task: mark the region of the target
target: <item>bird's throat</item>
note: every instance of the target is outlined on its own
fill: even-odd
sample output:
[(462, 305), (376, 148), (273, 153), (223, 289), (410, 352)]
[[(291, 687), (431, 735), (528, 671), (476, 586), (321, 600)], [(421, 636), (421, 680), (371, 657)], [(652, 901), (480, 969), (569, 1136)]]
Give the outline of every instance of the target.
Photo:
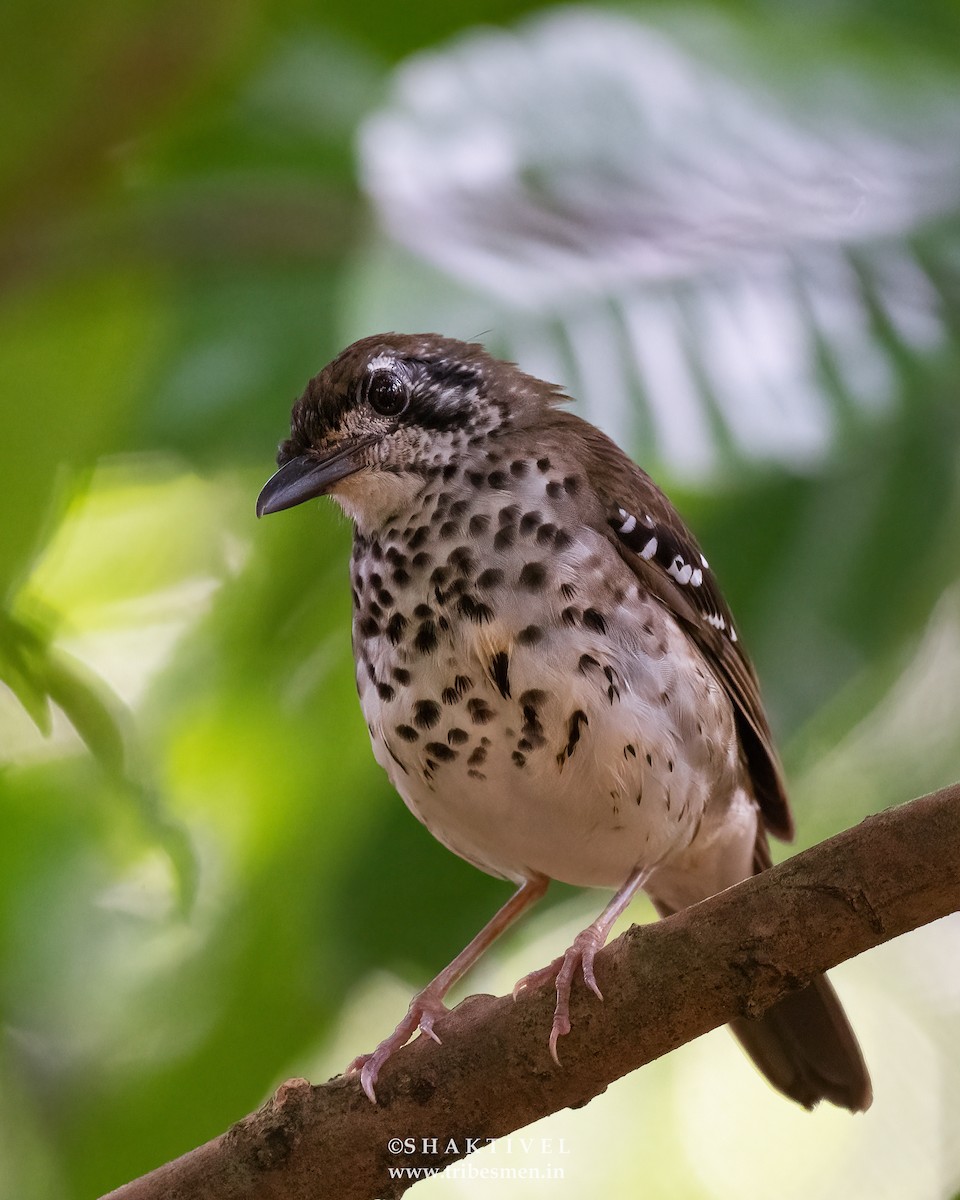
[(328, 493), (354, 523), (361, 534), (369, 536), (381, 529), (399, 514), (410, 510), (424, 486), (424, 479), (415, 472), (363, 469), (338, 482)]

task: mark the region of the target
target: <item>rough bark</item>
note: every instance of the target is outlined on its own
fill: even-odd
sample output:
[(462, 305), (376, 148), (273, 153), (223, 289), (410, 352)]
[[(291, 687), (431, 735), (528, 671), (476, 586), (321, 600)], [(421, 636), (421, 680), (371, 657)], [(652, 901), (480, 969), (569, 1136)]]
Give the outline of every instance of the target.
[[(420, 1037), (388, 1062), (378, 1083), (379, 1105), (370, 1105), (355, 1078), (338, 1077), (319, 1086), (298, 1078), (287, 1082), (259, 1109), (213, 1140), (109, 1194), (108, 1200), (302, 1200), (333, 1196), (346, 1200), (399, 1197), (412, 1181), (390, 1179), (390, 1167), (441, 1166), (464, 1155), (477, 1141), (503, 1136), (561, 1108), (582, 1106), (616, 1079), (738, 1015), (757, 1016), (780, 997), (842, 961), (960, 908), (960, 783), (875, 816), (760, 875), (660, 923), (630, 929), (597, 957), (596, 972), (604, 1003), (577, 985), (572, 1006), (573, 1032), (561, 1042), (562, 1070), (553, 1064), (546, 1048), (554, 997), (549, 985), (518, 999), (471, 996), (437, 1026), (442, 1046)], [(392, 1140), (439, 1138), (425, 1153), (391, 1153)]]

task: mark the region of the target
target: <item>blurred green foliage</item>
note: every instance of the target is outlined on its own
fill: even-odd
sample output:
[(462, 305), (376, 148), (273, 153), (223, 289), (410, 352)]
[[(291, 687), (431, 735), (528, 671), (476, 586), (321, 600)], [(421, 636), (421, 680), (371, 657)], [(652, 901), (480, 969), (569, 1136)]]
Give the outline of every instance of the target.
[[(6, 63), (0, 78), (0, 453), (5, 491), (0, 551), (0, 1197), (93, 1197), (214, 1135), (258, 1103), (286, 1072), (308, 1073), (371, 973), (392, 970), (420, 982), (456, 953), (503, 897), (504, 887), (448, 855), (405, 811), (374, 764), (354, 695), (346, 573), (350, 529), (330, 507), (302, 508), (256, 527), (252, 509), (296, 393), (345, 341), (385, 320), (404, 328), (446, 295), (426, 267), (385, 271), (386, 248), (358, 184), (354, 140), (361, 121), (385, 100), (397, 62), (475, 24), (511, 23), (538, 6), (521, 2), (391, 5), (93, 0), (40, 5), (14, 0), (6, 5)], [(957, 232), (953, 213), (916, 250), (939, 280), (947, 340), (925, 357), (905, 349), (877, 312), (872, 334), (894, 369), (897, 403), (871, 426), (843, 425), (833, 454), (813, 473), (761, 468), (671, 489), (710, 551), (758, 664), (793, 774), (804, 777), (882, 704), (916, 652), (938, 601), (959, 578), (960, 292), (943, 248)], [(727, 16), (772, 63), (849, 60), (894, 75), (905, 58), (955, 73), (960, 61), (960, 11), (948, 0), (795, 10), (734, 1), (685, 15), (692, 30)], [(860, 793), (798, 816), (807, 841), (857, 820), (865, 803)], [(507, 321), (495, 304), (473, 294), (456, 311), (460, 336)], [(657, 1167), (667, 1195), (711, 1195), (694, 1178)], [(869, 808), (907, 798), (877, 778)], [(371, 1047), (387, 1029), (378, 1016), (349, 1054)], [(907, 763), (895, 784), (923, 777)], [(935, 762), (960, 768), (950, 747)]]

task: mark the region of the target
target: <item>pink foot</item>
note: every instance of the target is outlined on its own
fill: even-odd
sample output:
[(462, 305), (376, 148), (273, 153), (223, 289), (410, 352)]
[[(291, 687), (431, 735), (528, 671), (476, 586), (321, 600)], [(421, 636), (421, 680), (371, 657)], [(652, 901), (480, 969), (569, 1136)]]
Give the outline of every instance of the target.
[(560, 956), (544, 967), (538, 969), (526, 975), (516, 982), (512, 991), (513, 1000), (516, 1000), (523, 991), (533, 991), (547, 982), (555, 983), (560, 968), (564, 960), (564, 956)]
[(531, 973), (518, 981), (513, 990), (514, 999), (524, 990), (531, 990), (548, 981), (555, 981), (557, 999), (549, 1041), (550, 1053), (555, 1062), (560, 1065), (557, 1049), (558, 1039), (570, 1032), (569, 1003), (572, 984), (579, 966), (586, 984), (599, 999), (603, 998), (595, 978), (593, 966), (595, 957), (604, 942), (601, 934), (592, 926), (581, 932), (565, 953), (547, 966)]
[(360, 1073), (361, 1086), (372, 1103), (377, 1104), (375, 1087), (381, 1068), (396, 1051), (406, 1044), (412, 1035), (418, 1030), (441, 1045), (441, 1040), (434, 1030), (434, 1022), (449, 1011), (446, 1006), (432, 995), (429, 987), (414, 996), (403, 1019), (399, 1023), (393, 1033), (381, 1042), (374, 1052), (358, 1056), (347, 1067), (346, 1074)]

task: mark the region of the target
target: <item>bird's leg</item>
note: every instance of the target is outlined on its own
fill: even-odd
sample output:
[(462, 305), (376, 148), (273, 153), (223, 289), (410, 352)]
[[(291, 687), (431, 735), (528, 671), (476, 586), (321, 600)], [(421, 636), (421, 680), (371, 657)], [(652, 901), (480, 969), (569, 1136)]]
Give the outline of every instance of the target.
[(556, 1063), (560, 1066), (557, 1050), (558, 1038), (570, 1032), (569, 1003), (572, 984), (579, 967), (586, 984), (599, 999), (603, 998), (595, 978), (593, 967), (595, 956), (605, 943), (613, 925), (649, 876), (649, 868), (638, 868), (633, 871), (596, 920), (579, 934), (565, 953), (550, 964), (522, 978), (514, 988), (514, 998), (523, 990), (532, 989), (549, 980), (555, 980), (557, 1000), (549, 1041), (550, 1053)]
[(394, 1052), (403, 1046), (418, 1029), (439, 1043), (440, 1039), (434, 1031), (434, 1022), (448, 1010), (443, 1002), (445, 996), (486, 950), (524, 911), (544, 895), (549, 881), (543, 876), (536, 876), (524, 881), (510, 898), (447, 967), (412, 998), (406, 1014), (391, 1035), (382, 1041), (374, 1052), (358, 1056), (347, 1068), (348, 1075), (359, 1071), (363, 1089), (371, 1102), (376, 1103), (375, 1085), (381, 1068)]

